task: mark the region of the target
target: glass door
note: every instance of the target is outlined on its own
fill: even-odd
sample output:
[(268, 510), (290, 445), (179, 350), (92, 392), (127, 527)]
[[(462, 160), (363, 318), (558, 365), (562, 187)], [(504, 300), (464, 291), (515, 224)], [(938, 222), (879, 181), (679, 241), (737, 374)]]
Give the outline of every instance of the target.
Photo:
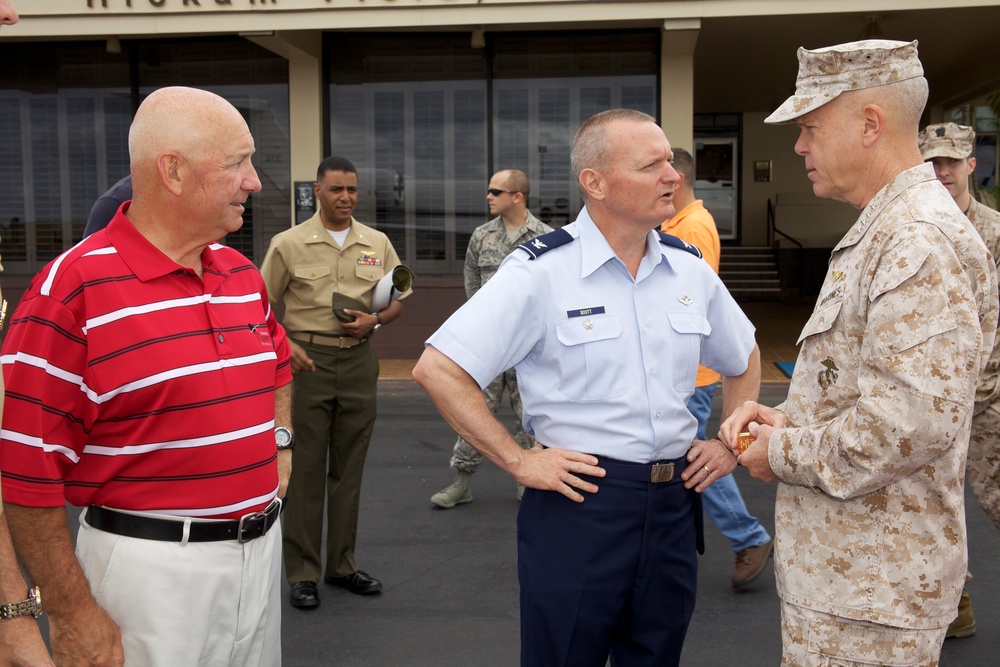
[(695, 138), (695, 161), (696, 169), (695, 194), (697, 198), (702, 199), (715, 220), (720, 240), (732, 240), (737, 238), (738, 166), (739, 162), (737, 137)]

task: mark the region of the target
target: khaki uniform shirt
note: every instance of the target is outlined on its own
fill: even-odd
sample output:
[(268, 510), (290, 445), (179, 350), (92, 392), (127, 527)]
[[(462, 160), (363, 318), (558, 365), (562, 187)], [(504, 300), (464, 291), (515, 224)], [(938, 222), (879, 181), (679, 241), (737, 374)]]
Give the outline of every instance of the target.
[(966, 542), (963, 481), (976, 387), (994, 342), (998, 310), (996, 270), (978, 235), (936, 178), (931, 164), (905, 170), (875, 196), (833, 252), (816, 307), (800, 337), (801, 347), (785, 405), (786, 428), (774, 430), (769, 443), (769, 464), (777, 476), (775, 568), (779, 594), (786, 602), (840, 617), (914, 629), (941, 628), (953, 620), (966, 574)]
[(471, 298), (488, 280), (494, 276), (503, 260), (517, 247), (525, 242), (545, 233), (552, 232), (553, 228), (540, 221), (528, 211), (526, 222), (519, 228), (519, 232), (514, 241), (510, 241), (501, 217), (499, 216), (475, 229), (470, 239), (465, 258), (464, 271), (464, 279), (467, 298)]
[[(283, 299), (285, 307), (283, 323), (288, 332), (304, 332), (345, 335), (343, 328), (333, 313), (332, 300), (335, 291), (357, 299), (370, 308), (374, 289), (379, 279), (401, 263), (391, 243), (385, 234), (352, 219), (350, 230), (342, 248), (337, 245), (323, 225), (318, 211), (312, 218), (273, 237), (261, 268), (271, 302), (275, 303)], [(413, 290), (408, 290), (400, 298), (408, 296)]]
[[(989, 362), (981, 380), (977, 395), (977, 407), (970, 440), (967, 469), (969, 479), (977, 500), (996, 526), (1000, 529), (1000, 337), (998, 337)], [(1000, 213), (973, 199), (967, 214), (969, 219), (983, 238), (996, 263), (1000, 266)]]

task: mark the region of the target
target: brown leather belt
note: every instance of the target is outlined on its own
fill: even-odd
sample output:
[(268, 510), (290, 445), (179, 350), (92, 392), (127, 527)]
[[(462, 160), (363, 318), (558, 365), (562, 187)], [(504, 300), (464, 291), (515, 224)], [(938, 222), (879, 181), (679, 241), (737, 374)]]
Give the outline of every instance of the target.
[(288, 337), (297, 341), (320, 346), (335, 347), (343, 349), (348, 348), (352, 348), (361, 344), (366, 343), (369, 339), (357, 339), (350, 336), (345, 336), (333, 335), (318, 333), (296, 332), (294, 333), (289, 333)]

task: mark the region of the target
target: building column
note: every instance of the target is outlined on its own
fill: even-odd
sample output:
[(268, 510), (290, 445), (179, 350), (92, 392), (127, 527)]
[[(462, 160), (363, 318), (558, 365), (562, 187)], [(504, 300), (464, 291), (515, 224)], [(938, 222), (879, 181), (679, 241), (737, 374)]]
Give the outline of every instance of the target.
[(671, 146), (683, 147), (694, 155), (693, 136), (693, 121), (694, 51), (700, 29), (700, 19), (666, 19), (661, 32), (661, 94), (660, 105), (662, 126)]
[[(322, 34), (318, 31), (284, 31), (275, 34), (249, 37), (253, 42), (287, 59), (289, 68), (290, 174), (292, 186), (297, 181), (314, 182), (317, 166), (323, 158), (323, 140), (324, 120), (323, 115)], [(293, 191), (290, 201), (288, 224), (292, 226), (295, 220), (295, 197)]]

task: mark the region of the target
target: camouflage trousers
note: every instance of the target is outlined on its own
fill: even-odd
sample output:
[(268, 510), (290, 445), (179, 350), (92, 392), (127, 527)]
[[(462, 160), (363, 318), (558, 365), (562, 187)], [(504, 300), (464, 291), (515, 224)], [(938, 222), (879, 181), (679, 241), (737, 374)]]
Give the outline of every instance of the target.
[(967, 473), (976, 499), (996, 526), (1000, 529), (1000, 445), (1000, 407), (994, 402), (974, 417), (967, 458)]
[(838, 617), (801, 607), (782, 601), (781, 605), (782, 655), (781, 667), (871, 667), (875, 665), (889, 666), (938, 667), (940, 654), (947, 627), (932, 629), (911, 629), (888, 626)]
[[(495, 416), (500, 407), (505, 388), (509, 394), (510, 406), (515, 416), (515, 426), (512, 434), (514, 438), (523, 449), (530, 449), (534, 444), (534, 440), (531, 435), (524, 431), (522, 424), (522, 406), (516, 379), (515, 369), (511, 368), (498, 375), (482, 392), (491, 411)], [(450, 462), (452, 468), (472, 474), (483, 460), (483, 456), (463, 438), (458, 437), (453, 449), (453, 455)]]

